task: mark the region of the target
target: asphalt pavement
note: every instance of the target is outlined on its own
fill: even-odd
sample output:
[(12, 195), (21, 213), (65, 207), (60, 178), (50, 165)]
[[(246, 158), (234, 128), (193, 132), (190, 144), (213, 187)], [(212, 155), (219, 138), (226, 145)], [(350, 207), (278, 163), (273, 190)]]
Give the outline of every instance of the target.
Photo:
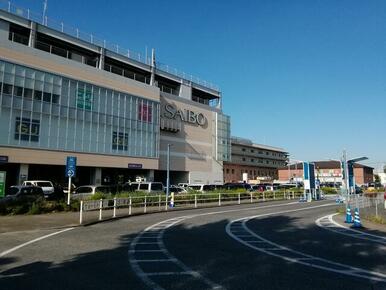
[[(281, 201), (258, 204), (162, 213), (138, 216), (105, 222), (84, 227), (38, 229), (0, 234), (0, 289), (185, 289), (362, 289), (386, 289), (386, 248), (382, 245), (337, 234), (319, 227), (314, 223), (317, 218), (336, 212), (336, 205), (328, 201), (305, 203), (299, 203), (291, 201)], [(331, 264), (326, 264), (324, 270), (290, 261), (251, 248), (231, 237), (226, 231), (227, 224), (235, 220), (252, 216), (259, 216), (245, 222), (245, 226), (254, 233), (280, 246), (330, 261), (385, 275), (380, 281), (355, 276), (331, 270)], [(39, 240), (28, 244), (33, 238)]]

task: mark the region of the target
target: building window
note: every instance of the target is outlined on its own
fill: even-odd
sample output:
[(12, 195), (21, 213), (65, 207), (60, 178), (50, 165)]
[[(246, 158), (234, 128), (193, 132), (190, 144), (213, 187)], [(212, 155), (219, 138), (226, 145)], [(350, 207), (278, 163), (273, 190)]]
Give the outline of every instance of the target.
[(231, 169), (232, 174), (236, 173), (235, 172), (234, 169)]
[(16, 117), (15, 135), (15, 139), (19, 140), (28, 141), (37, 142), (39, 141), (40, 121), (38, 120), (30, 120), (32, 119)]
[(3, 93), (9, 95), (13, 94), (12, 93), (13, 86), (9, 84), (5, 84), (4, 82), (3, 87)]
[(244, 158), (242, 158), (242, 161), (246, 161), (246, 159)]
[(138, 106), (138, 120), (141, 121), (151, 123), (152, 121), (152, 105), (142, 104), (144, 103), (139, 103)]
[(21, 97), (23, 96), (23, 88), (18, 86), (15, 86), (15, 95)]
[(229, 174), (229, 169), (226, 169), (226, 173)]
[(251, 149), (251, 153), (254, 153), (254, 151), (255, 150)]
[(119, 132), (113, 132), (112, 147), (113, 150), (119, 150), (128, 151), (128, 135), (127, 133)]
[(42, 91), (36, 90), (34, 92), (34, 99), (38, 101), (41, 101), (42, 97)]
[(255, 160), (253, 158), (249, 161), (254, 162)]
[(244, 148), (242, 148), (242, 151), (245, 152), (247, 150)]

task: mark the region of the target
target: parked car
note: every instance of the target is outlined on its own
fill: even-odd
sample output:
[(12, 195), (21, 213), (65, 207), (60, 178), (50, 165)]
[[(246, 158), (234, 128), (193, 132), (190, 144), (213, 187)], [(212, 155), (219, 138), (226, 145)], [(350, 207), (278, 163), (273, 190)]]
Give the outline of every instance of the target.
[(254, 184), (256, 185), (251, 185), (251, 191), (257, 191), (261, 192), (265, 190), (266, 189), (265, 185), (261, 184)]
[(80, 186), (76, 188), (73, 195), (71, 196), (74, 198), (82, 198), (87, 197), (93, 195), (97, 192), (106, 193), (112, 193), (112, 189), (110, 186), (96, 185), (83, 185), (85, 186)]
[(223, 185), (209, 184), (192, 184), (188, 185), (187, 189), (190, 190), (198, 191), (203, 192), (213, 191), (218, 189), (222, 189), (224, 188)]
[(28, 181), (24, 181), (22, 184), (22, 186), (34, 186), (41, 187), (43, 191), (45, 197), (47, 198), (56, 191), (55, 190), (53, 183), (51, 181), (37, 180), (30, 180)]
[(0, 203), (6, 203), (14, 201), (26, 201), (24, 202), (34, 201), (40, 197), (44, 197), (44, 194), (42, 188), (35, 186), (10, 186), (6, 192), (6, 196), (5, 197), (0, 199)]
[[(187, 189), (183, 187), (174, 185), (171, 185), (170, 188), (170, 192), (172, 192), (176, 194), (183, 194), (188, 193)], [(166, 188), (165, 186), (165, 190), (166, 192)]]
[(130, 183), (133, 187), (135, 191), (142, 191), (150, 193), (157, 193), (164, 192), (164, 187), (162, 183), (160, 182), (133, 182), (131, 183)]
[(250, 191), (252, 188), (250, 184), (246, 183), (227, 183), (223, 185), (223, 188), (227, 190), (232, 190), (243, 189), (247, 191)]

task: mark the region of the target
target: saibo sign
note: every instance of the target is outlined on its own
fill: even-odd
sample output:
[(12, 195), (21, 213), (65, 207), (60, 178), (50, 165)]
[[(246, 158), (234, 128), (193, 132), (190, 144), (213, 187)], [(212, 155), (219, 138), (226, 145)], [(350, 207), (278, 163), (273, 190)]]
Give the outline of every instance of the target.
[(207, 121), (205, 116), (201, 113), (197, 113), (187, 109), (178, 109), (174, 106), (170, 104), (165, 104), (164, 109), (164, 117), (171, 119), (175, 119), (179, 118), (181, 121), (186, 122), (193, 124), (197, 124), (201, 126), (204, 126), (206, 122)]

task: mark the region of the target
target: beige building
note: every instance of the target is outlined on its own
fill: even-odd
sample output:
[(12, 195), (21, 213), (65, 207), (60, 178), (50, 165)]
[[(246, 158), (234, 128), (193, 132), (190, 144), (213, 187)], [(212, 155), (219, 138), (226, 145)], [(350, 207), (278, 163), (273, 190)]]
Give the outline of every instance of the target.
[(286, 165), (288, 158), (288, 154), (284, 149), (276, 147), (258, 144), (253, 143), (251, 140), (237, 137), (231, 137), (231, 161), (224, 162), (224, 182), (238, 182), (242, 181), (257, 182), (271, 181), (278, 178), (278, 168)]
[(170, 154), (171, 182), (210, 183), (223, 183), (223, 161), (230, 159), (230, 118), (221, 112), (221, 94), (217, 86), (178, 72), (158, 63), (153, 50), (151, 58), (144, 58), (140, 55), (96, 39), (92, 36), (79, 35), (75, 30), (67, 34), (64, 26), (56, 28), (40, 24), (29, 16), (25, 10), (11, 8), (8, 12), (0, 9), (0, 171), (7, 171), (7, 185), (18, 184), (27, 179), (47, 179), (61, 184), (66, 180), (65, 171), (66, 157), (71, 156), (77, 157), (77, 169), (75, 179), (76, 184), (105, 184), (123, 182), (140, 177), (165, 183), (167, 148), (170, 143)]

